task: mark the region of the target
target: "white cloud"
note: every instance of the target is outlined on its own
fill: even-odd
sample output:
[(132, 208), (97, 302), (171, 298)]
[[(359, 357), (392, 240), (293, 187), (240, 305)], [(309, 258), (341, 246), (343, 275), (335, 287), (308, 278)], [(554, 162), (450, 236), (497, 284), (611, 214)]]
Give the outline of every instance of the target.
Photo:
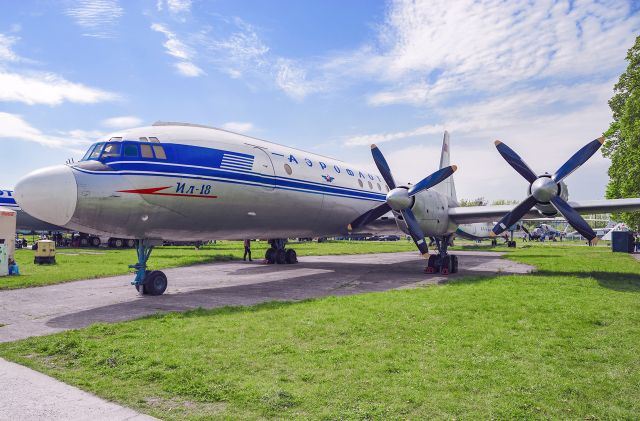
[(135, 116), (117, 116), (119, 117), (114, 117), (103, 120), (102, 123), (103, 126), (115, 129), (119, 129), (128, 128), (139, 126), (143, 123), (142, 119)]
[(176, 34), (168, 29), (163, 25), (157, 23), (151, 24), (151, 29), (165, 35), (166, 40), (163, 44), (166, 49), (167, 54), (172, 56), (181, 60), (181, 61), (174, 63), (174, 66), (181, 75), (188, 77), (196, 77), (204, 74), (203, 70), (192, 62), (195, 53), (193, 49), (178, 38)]
[(78, 146), (89, 144), (94, 141), (96, 132), (73, 131), (69, 132), (63, 132), (58, 135), (48, 135), (43, 133), (38, 129), (27, 123), (21, 116), (4, 112), (0, 112), (0, 127), (3, 127), (0, 131), (0, 138), (11, 139), (15, 139), (37, 143), (48, 147), (59, 148), (63, 148), (69, 150), (77, 150)]
[(203, 75), (204, 71), (200, 68), (194, 64), (190, 62), (179, 62), (174, 64), (177, 70), (181, 75), (189, 77), (197, 77)]
[(156, 4), (158, 11), (163, 11), (165, 6), (169, 12), (173, 14), (187, 13), (190, 12), (192, 4), (191, 0), (158, 0)]
[(278, 87), (291, 97), (295, 99), (300, 100), (304, 98), (310, 94), (321, 90), (320, 85), (316, 82), (311, 82), (306, 79), (306, 71), (300, 67), (296, 66), (292, 60), (284, 59), (280, 58), (276, 63), (276, 83)]
[(418, 104), (437, 101), (441, 96), (454, 93), (468, 94), (472, 92), (499, 92), (524, 82), (554, 80), (584, 77), (609, 76), (620, 69), (621, 61), (640, 27), (640, 15), (629, 15), (630, 3), (611, 0), (600, 2), (504, 2), (496, 0), (450, 2), (443, 0), (416, 2), (399, 0), (392, 3), (379, 35), (380, 48), (363, 61), (360, 71), (388, 84), (389, 88), (371, 96), (369, 100), (372, 105), (384, 105), (398, 103)]
[(5, 61), (12, 62), (16, 62), (20, 60), (20, 58), (12, 49), (13, 44), (18, 41), (19, 38), (14, 36), (8, 36), (0, 33), (0, 62)]
[(85, 31), (82, 35), (100, 38), (109, 38), (115, 35), (115, 27), (123, 13), (123, 9), (117, 0), (76, 0), (72, 3), (73, 5), (64, 12), (69, 16)]
[(117, 95), (107, 91), (68, 81), (62, 77), (52, 73), (36, 73), (24, 74), (12, 73), (0, 70), (0, 101), (13, 101), (22, 102), (31, 105), (35, 104), (58, 105), (65, 101), (80, 103), (94, 103), (119, 99)]
[(248, 122), (228, 122), (222, 125), (223, 129), (239, 133), (245, 133), (249, 132), (254, 129), (254, 125), (252, 123)]

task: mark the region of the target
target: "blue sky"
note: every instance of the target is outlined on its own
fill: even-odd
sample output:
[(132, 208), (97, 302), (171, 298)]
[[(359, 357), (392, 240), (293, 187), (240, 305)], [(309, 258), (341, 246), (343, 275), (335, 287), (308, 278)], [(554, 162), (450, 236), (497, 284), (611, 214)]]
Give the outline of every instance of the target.
[[(492, 142), (499, 138), (513, 148), (538, 172), (553, 171), (579, 147), (603, 133), (611, 119), (607, 103), (618, 75), (625, 69), (624, 57), (640, 29), (639, 7), (630, 1), (569, 2), (443, 1), (238, 1), (160, 0), (138, 1), (96, 0), (4, 2), (0, 24), (0, 187), (10, 187), (29, 170), (79, 157), (93, 139), (123, 127), (145, 125), (158, 120), (185, 121), (218, 126), (370, 166), (369, 143), (378, 143), (398, 177), (414, 181), (436, 169), (443, 129), (451, 131), (452, 161), (460, 167), (455, 179), (460, 197), (522, 199), (527, 184), (498, 156)], [(601, 198), (605, 188), (608, 162), (598, 155), (568, 179), (570, 199)]]

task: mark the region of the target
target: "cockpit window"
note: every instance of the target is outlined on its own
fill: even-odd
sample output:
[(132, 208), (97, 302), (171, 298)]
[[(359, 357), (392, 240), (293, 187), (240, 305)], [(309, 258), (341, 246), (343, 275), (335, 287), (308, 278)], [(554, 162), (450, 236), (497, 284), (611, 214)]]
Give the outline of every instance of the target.
[(120, 157), (121, 151), (121, 143), (107, 143), (101, 156), (102, 159), (107, 158)]
[(153, 145), (153, 149), (155, 153), (155, 157), (158, 159), (166, 159), (166, 154), (163, 147), (158, 145)]
[(139, 157), (138, 156), (138, 150), (137, 145), (128, 143), (130, 144), (124, 144), (124, 157), (135, 158)]
[(159, 139), (156, 137), (149, 137), (149, 141), (155, 143), (159, 143)]
[(85, 154), (81, 160), (82, 161), (83, 161), (87, 160), (95, 148), (97, 146), (94, 144), (93, 146), (92, 144)]
[(91, 153), (87, 159), (98, 159), (102, 151), (102, 149), (104, 145), (104, 143), (97, 143)]

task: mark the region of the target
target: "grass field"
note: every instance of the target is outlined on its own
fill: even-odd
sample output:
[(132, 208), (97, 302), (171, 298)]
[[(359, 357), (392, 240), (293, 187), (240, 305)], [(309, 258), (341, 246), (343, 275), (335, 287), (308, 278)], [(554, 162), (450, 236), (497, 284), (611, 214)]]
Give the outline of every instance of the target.
[(296, 303), (273, 303), (244, 308), (231, 308), (156, 316), (112, 325), (100, 324), (81, 330), (0, 345), (0, 355), (122, 404), (164, 419), (253, 419), (257, 418), (340, 419), (432, 418), (499, 419), (513, 418), (634, 419), (640, 410), (640, 264), (629, 255), (613, 254), (605, 248), (538, 245), (509, 251), (509, 258), (537, 266), (537, 274), (466, 279), (435, 287), (320, 299)]
[[(33, 260), (34, 252), (29, 249), (16, 250), (16, 260), (20, 268), (21, 276), (4, 277), (0, 278), (0, 289), (10, 289), (46, 285), (81, 279), (97, 278), (125, 274), (130, 271), (127, 266), (136, 262), (136, 252), (132, 249), (59, 249), (56, 257), (57, 265), (34, 265)], [(241, 259), (243, 254), (243, 246), (241, 241), (220, 241), (216, 245), (206, 246), (199, 249), (192, 247), (159, 247), (154, 249), (148, 265), (153, 269), (159, 269), (205, 263), (223, 260)], [(312, 255), (353, 254), (410, 251), (415, 250), (415, 245), (406, 241), (386, 242), (346, 241), (333, 241), (321, 243), (314, 242), (290, 243), (291, 247), (295, 248), (299, 256)], [(253, 258), (262, 259), (268, 246), (267, 242), (252, 242)]]

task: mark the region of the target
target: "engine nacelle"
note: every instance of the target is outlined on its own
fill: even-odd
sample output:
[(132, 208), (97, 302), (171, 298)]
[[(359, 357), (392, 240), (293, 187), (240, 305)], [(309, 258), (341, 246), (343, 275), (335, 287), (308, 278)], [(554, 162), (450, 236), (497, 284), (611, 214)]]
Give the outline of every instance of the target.
[[(538, 202), (535, 206), (541, 215), (548, 217), (554, 217), (558, 215), (558, 212), (554, 206), (549, 202)], [(556, 195), (559, 196), (566, 201), (568, 200), (568, 189), (566, 184), (562, 181), (559, 182), (561, 183), (557, 183), (557, 188)], [(543, 174), (538, 177), (546, 177), (551, 178), (551, 175), (547, 174)], [(530, 185), (527, 192), (529, 196), (532, 194)]]

